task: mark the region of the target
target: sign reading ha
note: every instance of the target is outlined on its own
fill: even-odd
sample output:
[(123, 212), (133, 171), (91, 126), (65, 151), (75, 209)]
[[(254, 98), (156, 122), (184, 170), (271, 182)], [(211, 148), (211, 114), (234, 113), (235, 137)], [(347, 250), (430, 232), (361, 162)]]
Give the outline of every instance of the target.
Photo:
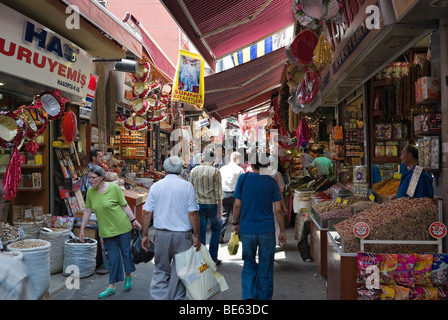
[(33, 81), (79, 97), (79, 101), (86, 96), (87, 88), (90, 76), (94, 69), (91, 57), (84, 51), (69, 41), (34, 21), (0, 3), (0, 71)]

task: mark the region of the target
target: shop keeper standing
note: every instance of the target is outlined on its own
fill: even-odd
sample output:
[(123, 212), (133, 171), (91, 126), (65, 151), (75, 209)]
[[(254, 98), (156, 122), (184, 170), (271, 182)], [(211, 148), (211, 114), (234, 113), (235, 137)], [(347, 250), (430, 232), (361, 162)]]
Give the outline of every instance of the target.
[[(98, 297), (103, 298), (107, 297), (116, 293), (115, 283), (125, 280), (124, 285), (125, 290), (131, 289), (132, 283), (132, 274), (135, 270), (135, 267), (132, 256), (130, 237), (130, 231), (132, 227), (141, 229), (141, 226), (135, 217), (125, 198), (121, 189), (117, 184), (104, 181), (106, 174), (103, 168), (97, 166), (93, 166), (88, 173), (88, 178), (92, 186), (87, 192), (86, 203), (79, 236), (81, 242), (84, 242), (84, 230), (93, 210), (96, 215), (98, 223), (99, 236), (104, 240), (104, 248), (108, 256), (109, 278), (109, 286), (105, 291), (100, 293)], [(124, 279), (123, 271), (123, 265), (126, 275)]]
[(433, 188), (433, 179), (430, 173), (422, 170), (422, 168), (418, 166), (418, 147), (412, 144), (409, 144), (403, 148), (400, 155), (401, 164), (405, 165), (408, 170), (401, 176), (401, 180), (397, 194), (391, 198), (411, 197), (416, 198), (420, 198), (424, 197), (433, 198), (434, 189)]

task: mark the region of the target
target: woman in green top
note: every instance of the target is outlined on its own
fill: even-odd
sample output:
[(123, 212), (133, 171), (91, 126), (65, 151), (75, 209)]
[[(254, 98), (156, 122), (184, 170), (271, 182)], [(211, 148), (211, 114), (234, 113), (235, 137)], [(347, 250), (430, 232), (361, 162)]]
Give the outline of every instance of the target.
[[(99, 236), (103, 238), (105, 250), (108, 256), (109, 272), (109, 287), (103, 292), (99, 294), (99, 298), (105, 298), (116, 293), (115, 284), (116, 282), (125, 280), (124, 286), (125, 290), (130, 290), (132, 283), (132, 274), (135, 270), (135, 266), (133, 262), (130, 239), (130, 230), (134, 227), (141, 230), (141, 226), (135, 217), (131, 209), (127, 203), (123, 193), (118, 185), (104, 181), (105, 177), (105, 170), (98, 166), (93, 166), (88, 174), (88, 178), (92, 187), (87, 191), (86, 202), (86, 208), (83, 216), (79, 238), (82, 243), (84, 240), (84, 229), (93, 211), (98, 221)], [(126, 277), (124, 280), (122, 264), (126, 273)]]

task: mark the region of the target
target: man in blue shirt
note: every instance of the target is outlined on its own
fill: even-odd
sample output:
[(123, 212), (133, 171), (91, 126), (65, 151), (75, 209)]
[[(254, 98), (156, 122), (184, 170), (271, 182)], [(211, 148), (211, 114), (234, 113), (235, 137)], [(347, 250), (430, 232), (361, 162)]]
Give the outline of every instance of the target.
[[(233, 211), (233, 229), (240, 237), (242, 244), (242, 256), (244, 263), (242, 274), (242, 299), (248, 299), (271, 300), (273, 293), (273, 280), (274, 258), (276, 245), (275, 234), (275, 227), (273, 207), (274, 202), (275, 211), (280, 227), (280, 233), (278, 237), (279, 245), (282, 246), (286, 244), (286, 239), (284, 221), (281, 206), (281, 194), (277, 182), (271, 176), (260, 174), (260, 168), (269, 166), (269, 162), (262, 164), (257, 158), (257, 163), (251, 165), (254, 172), (248, 172), (239, 176), (236, 186), (234, 194), (235, 201)], [(259, 257), (257, 264), (256, 258), (257, 248)]]
[[(409, 196), (407, 193), (415, 168), (418, 163), (418, 149), (415, 145), (409, 144), (403, 148), (400, 157), (401, 163), (407, 167), (408, 171), (403, 174), (402, 175), (400, 184), (396, 198), (405, 197)], [(414, 192), (413, 198), (420, 198), (424, 197), (433, 198), (433, 180), (431, 175), (429, 172), (423, 171), (420, 176)]]

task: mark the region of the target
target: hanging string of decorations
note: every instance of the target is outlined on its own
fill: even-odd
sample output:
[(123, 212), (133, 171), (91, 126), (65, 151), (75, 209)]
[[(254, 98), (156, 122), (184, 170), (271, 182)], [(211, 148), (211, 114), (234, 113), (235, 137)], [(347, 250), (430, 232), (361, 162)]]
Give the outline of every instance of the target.
[(133, 76), (134, 81), (132, 87), (133, 100), (131, 102), (131, 116), (123, 120), (123, 127), (131, 131), (138, 131), (150, 128), (151, 124), (158, 123), (165, 120), (167, 117), (166, 109), (170, 102), (170, 93), (172, 88), (169, 83), (163, 83), (151, 79), (151, 66), (149, 62), (144, 62), (138, 64), (136, 72)]
[(19, 156), (19, 152), (27, 140), (25, 151), (36, 154), (40, 146), (35, 142), (36, 138), (44, 132), (48, 125), (49, 121), (53, 121), (62, 118), (61, 124), (64, 140), (67, 142), (73, 142), (77, 133), (77, 128), (76, 117), (70, 109), (66, 110), (65, 104), (70, 101), (57, 90), (46, 91), (35, 97), (33, 103), (27, 106), (22, 106), (13, 112), (0, 112), (0, 147), (12, 149), (10, 160), (3, 179), (3, 199), (11, 201), (16, 196), (21, 179), (21, 168)]
[(286, 49), (286, 54), (290, 64), (287, 70), (288, 83), (291, 95), (288, 100), (292, 111), (297, 114), (302, 113), (313, 113), (321, 103), (321, 92), (320, 88), (321, 78), (321, 71), (332, 62), (332, 48), (327, 36), (327, 23), (332, 22), (342, 22), (343, 16), (343, 4), (342, 0), (293, 0), (293, 11), (298, 23), (302, 25), (303, 30), (298, 33), (293, 41)]

